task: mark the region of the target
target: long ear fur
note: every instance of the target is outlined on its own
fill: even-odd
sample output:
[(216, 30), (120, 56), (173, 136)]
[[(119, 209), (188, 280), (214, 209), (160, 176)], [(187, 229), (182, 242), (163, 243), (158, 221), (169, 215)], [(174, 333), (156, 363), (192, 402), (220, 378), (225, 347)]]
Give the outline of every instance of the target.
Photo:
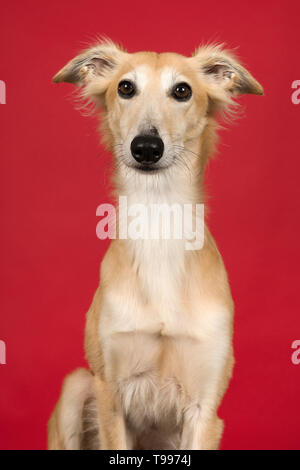
[(104, 95), (107, 88), (114, 73), (118, 67), (128, 54), (110, 40), (103, 40), (95, 46), (85, 50), (69, 62), (54, 76), (53, 80), (55, 83), (64, 82), (75, 84), (82, 88), (80, 95), (84, 99), (99, 102), (97, 103), (104, 106)]
[(113, 69), (121, 62), (122, 58), (126, 53), (119, 47), (110, 40), (104, 40), (98, 44), (84, 51), (69, 62), (54, 76), (53, 80), (55, 83), (64, 82), (72, 83), (80, 86), (99, 76), (104, 76)]
[(241, 94), (250, 94), (263, 95), (263, 88), (243, 66), (238, 61), (232, 52), (223, 49), (223, 45), (209, 45), (198, 48), (195, 53), (190, 59), (199, 74), (201, 79), (206, 86), (210, 99), (217, 104), (226, 106), (230, 104), (232, 97)]

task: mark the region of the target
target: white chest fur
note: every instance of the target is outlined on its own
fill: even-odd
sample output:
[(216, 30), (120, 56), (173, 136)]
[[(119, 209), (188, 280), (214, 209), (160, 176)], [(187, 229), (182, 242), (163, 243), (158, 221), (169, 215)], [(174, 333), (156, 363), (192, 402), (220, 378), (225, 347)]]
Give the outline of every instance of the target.
[[(188, 309), (182, 300), (178, 284), (181, 276), (172, 276), (174, 266), (170, 257), (170, 264), (163, 258), (161, 269), (155, 270), (153, 266), (144, 273), (150, 301), (145, 305), (140, 299), (134, 286), (129, 284), (121, 293), (117, 285), (108, 295), (104, 296), (100, 320), (99, 331), (104, 354), (107, 373), (122, 401), (126, 413), (138, 428), (144, 422), (160, 422), (165, 419), (178, 425), (184, 407), (191, 402), (199, 403), (205, 394), (208, 386), (224, 365), (230, 345), (228, 314), (221, 306), (211, 304), (199, 296), (190, 300)], [(155, 280), (151, 281), (151, 272), (155, 276)], [(168, 275), (168, 280), (163, 278)]]
[(100, 315), (99, 334), (103, 350), (107, 376), (119, 395), (126, 413), (138, 428), (142, 422), (161, 422), (165, 419), (178, 425), (184, 407), (189, 403), (199, 403), (206, 393), (210, 383), (216, 380), (225, 363), (230, 346), (230, 316), (223, 306), (208, 299), (201, 292), (201, 286), (195, 286), (189, 299), (184, 298), (182, 287), (183, 281), (193, 284), (192, 273), (186, 272), (185, 261), (186, 253), (183, 240), (138, 240), (125, 242), (133, 261), (132, 268), (139, 276), (122, 279), (122, 286), (110, 286), (109, 290), (103, 292), (102, 310)]

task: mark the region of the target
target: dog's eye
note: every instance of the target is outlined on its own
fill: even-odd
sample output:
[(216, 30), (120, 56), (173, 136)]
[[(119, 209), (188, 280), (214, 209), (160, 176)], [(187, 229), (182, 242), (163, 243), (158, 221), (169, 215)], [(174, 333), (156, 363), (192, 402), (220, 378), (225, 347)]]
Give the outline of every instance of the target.
[(176, 85), (175, 85), (173, 89), (171, 94), (173, 98), (179, 101), (185, 101), (189, 100), (192, 94), (192, 90), (190, 86), (186, 83), (180, 83)]
[(136, 89), (133, 83), (127, 80), (124, 80), (120, 82), (118, 86), (118, 94), (123, 98), (128, 99), (134, 96), (136, 92)]

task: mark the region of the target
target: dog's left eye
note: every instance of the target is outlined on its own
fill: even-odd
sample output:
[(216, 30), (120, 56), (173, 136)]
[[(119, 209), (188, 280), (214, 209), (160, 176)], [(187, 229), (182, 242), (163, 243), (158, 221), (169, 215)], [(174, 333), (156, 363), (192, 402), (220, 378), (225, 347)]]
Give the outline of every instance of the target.
[(133, 97), (136, 92), (136, 89), (133, 83), (127, 80), (124, 80), (120, 82), (118, 86), (118, 94), (123, 98), (128, 99), (132, 97)]
[(186, 83), (180, 83), (175, 85), (171, 93), (172, 97), (178, 101), (185, 101), (189, 100), (192, 95), (192, 90), (190, 86)]

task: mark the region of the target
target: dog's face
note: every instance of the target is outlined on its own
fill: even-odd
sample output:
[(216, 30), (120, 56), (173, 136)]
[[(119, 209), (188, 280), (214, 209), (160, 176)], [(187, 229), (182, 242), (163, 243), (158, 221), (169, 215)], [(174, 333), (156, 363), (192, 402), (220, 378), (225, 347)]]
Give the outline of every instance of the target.
[(104, 108), (106, 120), (106, 139), (121, 163), (140, 172), (147, 173), (166, 169), (178, 162), (184, 152), (194, 152), (190, 149), (198, 149), (202, 134), (215, 111), (230, 105), (232, 96), (241, 93), (263, 94), (262, 88), (258, 83), (236, 60), (230, 53), (224, 51), (218, 46), (201, 47), (191, 58), (172, 53), (157, 54), (152, 52), (126, 53), (112, 43), (106, 41), (86, 51), (66, 65), (54, 78), (55, 82), (65, 81), (75, 83), (82, 87), (84, 97), (93, 99)]
[(172, 164), (182, 148), (187, 142), (198, 138), (205, 125), (208, 102), (208, 98), (204, 90), (199, 84), (196, 74), (188, 63), (187, 58), (173, 54), (137, 53), (129, 56), (129, 60), (122, 65), (107, 88), (106, 101), (109, 126), (112, 132), (116, 149), (126, 165), (133, 167), (141, 171), (150, 171), (167, 168)]

